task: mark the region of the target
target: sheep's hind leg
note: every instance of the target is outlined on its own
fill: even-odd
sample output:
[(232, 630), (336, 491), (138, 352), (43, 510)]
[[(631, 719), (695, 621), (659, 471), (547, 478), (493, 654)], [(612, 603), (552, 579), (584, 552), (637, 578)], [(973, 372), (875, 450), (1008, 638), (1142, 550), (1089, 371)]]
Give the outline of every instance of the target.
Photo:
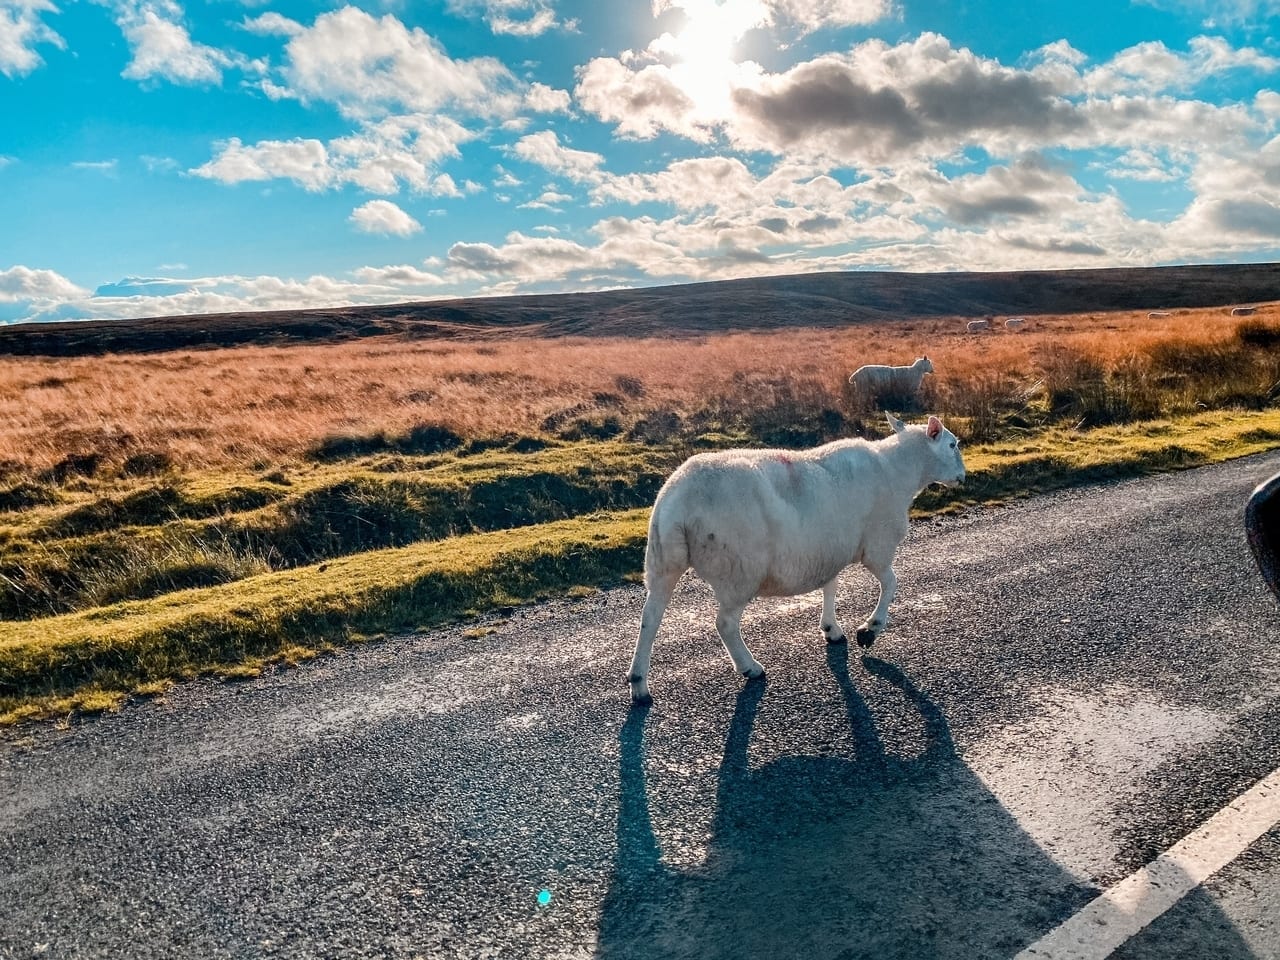
[(749, 680), (764, 678), (764, 668), (755, 659), (741, 638), (740, 619), (746, 604), (730, 603), (720, 600), (716, 622), (716, 628), (721, 640), (737, 671)]
[(649, 673), (653, 642), (680, 575), (676, 573), (674, 577), (653, 577), (649, 586), (643, 610), (640, 630), (628, 677), (633, 704), (639, 706), (652, 705), (647, 679)]
[(896, 576), (890, 562), (882, 565), (864, 564), (881, 585), (878, 603), (871, 617), (857, 628), (856, 639), (859, 646), (866, 648), (871, 646), (887, 624), (889, 606), (895, 595), (897, 582)]
[(820, 625), (827, 642), (834, 645), (847, 644), (847, 635), (835, 617), (835, 602), (837, 583), (837, 578), (834, 578), (823, 586), (823, 604)]

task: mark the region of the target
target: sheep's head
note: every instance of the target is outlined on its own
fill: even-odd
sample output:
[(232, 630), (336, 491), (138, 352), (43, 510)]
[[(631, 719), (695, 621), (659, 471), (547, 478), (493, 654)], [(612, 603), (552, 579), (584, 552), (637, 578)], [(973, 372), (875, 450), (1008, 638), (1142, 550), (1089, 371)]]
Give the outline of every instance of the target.
[(931, 415), (924, 430), (928, 445), (937, 469), (932, 482), (937, 482), (947, 487), (952, 487), (964, 482), (966, 475), (966, 470), (960, 449), (960, 443), (953, 433), (944, 427), (940, 419)]
[(946, 429), (938, 417), (930, 416), (926, 425), (922, 427), (909, 427), (886, 411), (888, 422), (895, 433), (902, 434), (909, 430), (919, 430), (925, 439), (922, 446), (926, 460), (924, 466), (924, 484), (938, 483), (946, 487), (957, 486), (966, 479), (966, 470), (960, 450), (960, 443), (953, 433)]
[(934, 367), (929, 358), (925, 355), (916, 359), (913, 364), (914, 368), (925, 373), (934, 373)]

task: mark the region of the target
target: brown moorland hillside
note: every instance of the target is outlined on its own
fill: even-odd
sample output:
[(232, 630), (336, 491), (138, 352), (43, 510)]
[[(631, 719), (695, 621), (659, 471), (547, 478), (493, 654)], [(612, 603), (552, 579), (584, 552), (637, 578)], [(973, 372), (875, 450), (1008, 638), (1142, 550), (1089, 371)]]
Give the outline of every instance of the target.
[(849, 372), (863, 363), (906, 363), (926, 352), (936, 365), (919, 398), (884, 400), (901, 412), (939, 412), (968, 440), (997, 437), (1008, 429), (1053, 423), (1095, 425), (1216, 408), (1273, 403), (1280, 389), (1280, 304), (1268, 303), (1248, 317), (1235, 317), (1228, 306), (1163, 310), (1153, 319), (1147, 309), (1079, 314), (1026, 314), (1026, 327), (1014, 333), (998, 323), (982, 334), (967, 334), (963, 318), (911, 319), (833, 327), (796, 327), (680, 337), (492, 337), (437, 340), (391, 336), (287, 345), (256, 345), (86, 356), (0, 357), (0, 481), (224, 467), (261, 468), (326, 451), (392, 449), (426, 425), (465, 439), (505, 436), (572, 439), (626, 436), (646, 443), (720, 432), (793, 446), (856, 432), (863, 418), (846, 390)]
[(802, 327), (835, 327), (909, 319), (1091, 312), (1216, 306), (1280, 300), (1280, 263), (985, 273), (836, 272), (743, 279), (585, 293), (507, 296), (323, 309), (163, 317), (128, 320), (22, 324), (0, 327), (0, 355), (81, 356), (238, 345), (315, 343), (394, 335), (432, 340), (489, 337), (646, 337)]

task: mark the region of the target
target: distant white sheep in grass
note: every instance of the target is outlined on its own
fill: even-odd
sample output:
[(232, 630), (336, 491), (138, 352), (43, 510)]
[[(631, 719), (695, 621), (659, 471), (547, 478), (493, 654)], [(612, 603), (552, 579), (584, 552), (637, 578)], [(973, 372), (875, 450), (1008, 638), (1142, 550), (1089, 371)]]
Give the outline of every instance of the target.
[(864, 402), (872, 401), (886, 395), (901, 398), (911, 397), (918, 393), (924, 376), (934, 371), (933, 365), (927, 356), (920, 356), (909, 365), (899, 366), (874, 364), (861, 366), (850, 375), (849, 382)]
[(966, 329), (968, 333), (974, 333), (986, 330), (990, 327), (990, 321), (985, 319), (972, 320), (967, 323)]
[(1166, 311), (1152, 311), (1147, 314), (1148, 319), (1155, 319), (1166, 318), (1170, 316), (1170, 313)]
[(1256, 307), (1236, 307), (1232, 308), (1231, 313), (1232, 316), (1244, 316), (1253, 315), (1256, 311)]
[(1015, 331), (1024, 327), (1026, 322), (1025, 318), (1017, 317), (1014, 317), (1006, 319), (1005, 324), (1006, 329)]
[(668, 479), (657, 496), (649, 523), (644, 576), (648, 591), (628, 680), (634, 704), (652, 703), (648, 683), (653, 642), (678, 580), (690, 567), (712, 588), (718, 605), (716, 629), (737, 672), (753, 680), (765, 673), (742, 640), (739, 621), (746, 606), (756, 596), (796, 596), (822, 587), (823, 601), (820, 627), (829, 644), (848, 642), (835, 616), (834, 602), (838, 575), (848, 565), (860, 562), (880, 583), (879, 599), (872, 615), (857, 629), (857, 643), (869, 647), (884, 628), (897, 583), (892, 564), (896, 550), (908, 531), (908, 510), (915, 497), (932, 482), (950, 486), (963, 482), (966, 472), (957, 440), (935, 416), (923, 426), (910, 426), (886, 413), (893, 433), (881, 440), (843, 439), (805, 451), (740, 449), (698, 454), (685, 461)]

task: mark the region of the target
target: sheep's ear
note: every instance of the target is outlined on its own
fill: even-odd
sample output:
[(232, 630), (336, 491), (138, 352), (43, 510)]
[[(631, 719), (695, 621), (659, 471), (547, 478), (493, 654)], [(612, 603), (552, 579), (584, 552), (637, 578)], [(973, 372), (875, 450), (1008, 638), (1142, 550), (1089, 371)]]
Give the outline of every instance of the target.
[(905, 423), (902, 421), (895, 418), (892, 414), (887, 411), (885, 411), (886, 418), (890, 426), (895, 433), (901, 433), (905, 428)]
[(930, 416), (926, 429), (926, 434), (930, 440), (936, 440), (943, 430), (943, 425), (939, 418), (935, 416)]

